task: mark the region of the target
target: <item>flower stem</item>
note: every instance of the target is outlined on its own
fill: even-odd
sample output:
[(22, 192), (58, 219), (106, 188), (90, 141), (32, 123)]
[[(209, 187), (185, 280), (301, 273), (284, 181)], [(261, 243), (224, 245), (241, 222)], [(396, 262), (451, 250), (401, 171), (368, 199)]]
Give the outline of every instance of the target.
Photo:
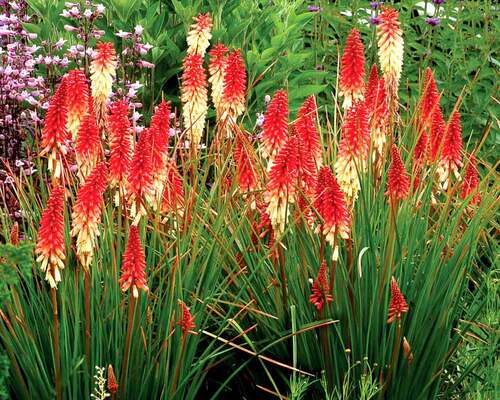
[(179, 360), (176, 367), (174, 378), (172, 386), (172, 397), (174, 397), (177, 389), (177, 385), (180, 374), (181, 367), (185, 350), (186, 340), (186, 335), (184, 334), (182, 335), (181, 350), (181, 354), (180, 352)]
[(89, 273), (88, 268), (84, 268), (84, 295), (85, 329), (85, 350), (87, 365), (89, 369), (91, 365), (91, 351), (90, 347), (91, 333), (90, 300), (90, 277)]
[(61, 373), (60, 355), (59, 334), (58, 304), (57, 303), (57, 292), (56, 288), (51, 288), (51, 298), (53, 310), (53, 335), (54, 357), (55, 379), (56, 399), (58, 400), (62, 399)]
[(135, 298), (131, 292), (130, 296), (128, 318), (128, 323), (126, 339), (125, 344), (124, 359), (121, 371), (120, 384), (120, 398), (124, 399), (125, 390), (129, 356), (134, 319), (135, 303)]

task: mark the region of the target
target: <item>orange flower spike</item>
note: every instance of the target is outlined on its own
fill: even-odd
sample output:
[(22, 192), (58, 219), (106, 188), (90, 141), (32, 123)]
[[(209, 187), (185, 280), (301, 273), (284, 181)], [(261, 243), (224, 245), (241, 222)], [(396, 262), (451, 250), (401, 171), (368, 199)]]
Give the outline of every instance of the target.
[(189, 334), (197, 335), (197, 332), (193, 331), (196, 327), (194, 320), (194, 316), (192, 316), (189, 309), (186, 304), (182, 300), (178, 300), (180, 311), (180, 316), (177, 325), (181, 328), (183, 339)]
[(184, 194), (182, 178), (175, 164), (171, 160), (167, 167), (167, 171), (165, 187), (163, 192), (162, 207), (162, 212), (175, 214), (179, 212), (179, 216), (183, 216), (184, 204)]
[(67, 98), (67, 82), (64, 78), (61, 83), (50, 100), (48, 109), (44, 120), (42, 134), (42, 150), (40, 155), (48, 154), (48, 168), (54, 179), (60, 179), (62, 172), (62, 161), (68, 150), (70, 137), (67, 130), (67, 117), (68, 113)]
[(149, 199), (155, 208), (159, 205), (164, 188), (165, 177), (167, 172), (166, 169), (168, 161), (168, 152), (169, 138), (168, 133), (170, 126), (170, 104), (162, 101), (157, 108), (152, 118), (150, 128), (152, 135), (152, 166), (154, 194), (154, 199)]
[(208, 69), (210, 75), (209, 80), (211, 87), (212, 100), (217, 113), (217, 121), (220, 117), (222, 97), (223, 94), (225, 70), (227, 62), (228, 47), (220, 43), (214, 46), (209, 52), (210, 58)]
[[(248, 149), (251, 145), (247, 139), (243, 137), (238, 137), (236, 147), (235, 146), (234, 158), (236, 165), (236, 171), (238, 186), (245, 199), (249, 193), (258, 190), (258, 180), (257, 173), (253, 158)], [(254, 199), (251, 203), (251, 208), (255, 209), (256, 204)]]
[(342, 239), (348, 239), (350, 234), (350, 219), (346, 201), (343, 193), (336, 179), (331, 171), (329, 167), (323, 166), (320, 171), (316, 188), (316, 193), (314, 203), (314, 207), (323, 220), (321, 226), (317, 229), (321, 229), (327, 240), (334, 248), (335, 254), (338, 252), (336, 240), (337, 233)]
[(57, 283), (61, 281), (61, 272), (64, 268), (65, 252), (64, 225), (64, 188), (61, 186), (55, 186), (52, 190), (48, 201), (41, 218), (36, 249), (37, 261), (41, 263), (41, 269), (45, 274), (45, 278), (49, 283), (52, 288), (57, 288)]
[(187, 53), (190, 54), (198, 54), (203, 58), (209, 45), (209, 42), (212, 37), (211, 31), (212, 27), (212, 20), (208, 12), (207, 14), (200, 14), (197, 16), (193, 17), (194, 22), (191, 26), (187, 36), (187, 42), (188, 46)]
[(134, 155), (131, 162), (128, 178), (128, 190), (129, 200), (132, 205), (131, 214), (136, 217), (133, 223), (134, 225), (138, 223), (141, 216), (146, 215), (146, 211), (143, 202), (145, 198), (152, 195), (153, 191), (153, 146), (152, 142), (154, 133), (151, 129), (144, 129), (141, 133), (137, 144), (135, 148)]
[(129, 235), (127, 244), (123, 259), (121, 270), (122, 273), (119, 282), (122, 291), (124, 292), (131, 288), (134, 298), (138, 298), (139, 294), (138, 290), (140, 289), (146, 292), (150, 291), (147, 285), (145, 271), (146, 265), (145, 258), (145, 254), (141, 244), (138, 227), (135, 225), (131, 225), (129, 231)]
[(122, 101), (112, 103), (110, 108), (109, 125), (111, 141), (110, 146), (110, 154), (109, 167), (110, 183), (111, 187), (115, 187), (119, 190), (116, 194), (116, 203), (119, 204), (119, 198), (125, 196), (126, 188), (126, 181), (132, 159), (133, 147), (133, 139), (130, 124), (128, 117), (128, 106)]
[(368, 114), (373, 113), (376, 103), (376, 99), (379, 86), (379, 78), (377, 66), (376, 64), (373, 64), (370, 73), (366, 89), (364, 96)]
[(272, 161), (287, 140), (288, 136), (288, 116), (289, 112), (288, 107), (288, 94), (286, 90), (278, 90), (275, 94), (266, 111), (263, 125), (262, 138), (263, 143), (262, 152), (265, 158), (270, 160), (269, 167), (272, 165)]
[(470, 204), (477, 205), (481, 204), (481, 195), (478, 189), (479, 180), (475, 156), (471, 155), (468, 162), (465, 174), (462, 185), (462, 188), (460, 196), (462, 199), (466, 199), (468, 197), (473, 194)]
[(400, 27), (400, 21), (398, 21), (399, 13), (394, 9), (389, 7), (385, 7), (379, 16), (380, 22), (377, 26), (378, 50), (378, 54), (382, 72), (384, 77), (388, 96), (392, 105), (396, 105), (398, 97), (398, 88), (402, 70), (404, 50), (404, 41), (402, 35), (402, 31)]
[(386, 195), (390, 197), (392, 204), (407, 197), (409, 192), (409, 185), (410, 183), (409, 178), (402, 161), (399, 150), (396, 145), (393, 145), (391, 149), (391, 163), (388, 170), (387, 187)]
[(89, 89), (87, 80), (84, 71), (76, 69), (70, 70), (64, 79), (67, 81), (67, 86), (71, 91), (67, 96), (68, 113), (67, 122), (67, 129), (71, 137), (75, 140), (78, 133), (80, 125), (83, 119), (88, 112), (89, 94)]
[(97, 164), (101, 151), (101, 140), (93, 111), (91, 110), (83, 119), (80, 124), (76, 142), (76, 146), (75, 150), (78, 169), (78, 175), (81, 181), (83, 182)]
[(420, 114), (419, 123), (422, 128), (428, 127), (429, 129), (432, 122), (432, 116), (436, 108), (439, 104), (440, 99), (440, 95), (438, 91), (437, 86), (435, 82), (433, 73), (431, 69), (427, 68), (425, 72), (425, 79), (423, 92), (422, 97), (420, 101)]
[(92, 172), (85, 181), (78, 191), (76, 201), (73, 207), (72, 218), (72, 226), (71, 235), (77, 237), (76, 241), (77, 255), (83, 267), (88, 269), (92, 261), (94, 250), (99, 232), (99, 225), (101, 220), (103, 197), (107, 184), (107, 169), (105, 163), (101, 162)]
[(111, 364), (109, 364), (108, 369), (107, 389), (112, 396), (116, 393), (119, 387), (117, 382), (116, 379), (113, 368)]
[(460, 180), (459, 168), (462, 167), (462, 155), (461, 155), (463, 144), (461, 134), (462, 129), (461, 126), (460, 115), (458, 111), (455, 111), (452, 115), (450, 120), (447, 126), (443, 144), (442, 146), (441, 159), (436, 170), (443, 188), (444, 190), (448, 187), (452, 174), (454, 175), (457, 180)]
[(244, 62), (239, 49), (232, 51), (228, 56), (224, 76), (223, 90), (221, 106), (222, 110), (221, 119), (225, 127), (227, 124), (225, 131), (226, 137), (233, 137), (233, 128), (236, 124), (236, 119), (245, 111), (246, 74), (246, 70)]
[(91, 92), (94, 103), (94, 108), (98, 127), (103, 131), (106, 127), (107, 121), (108, 101), (112, 91), (112, 84), (116, 74), (117, 61), (115, 49), (111, 42), (97, 43), (95, 54), (90, 66), (91, 80)]
[(422, 166), (427, 158), (427, 156), (429, 149), (429, 140), (428, 135), (426, 132), (422, 131), (414, 149), (414, 164), (417, 165)]
[(325, 304), (326, 303), (330, 303), (334, 300), (331, 294), (329, 294), (330, 290), (328, 280), (327, 266), (326, 261), (323, 261), (318, 272), (317, 279), (313, 282), (312, 289), (312, 293), (309, 298), (310, 303), (314, 305), (319, 312), (321, 312)]
[(264, 196), (266, 202), (268, 203), (267, 212), (271, 220), (272, 225), (275, 230), (282, 233), (288, 218), (289, 207), (295, 200), (295, 195), (298, 176), (298, 162), (297, 158), (298, 144), (298, 137), (292, 136), (287, 141), (276, 157), (273, 165), (269, 173), (269, 179)]
[(19, 233), (19, 226), (18, 222), (15, 222), (12, 227), (10, 232), (10, 236), (9, 240), (10, 244), (14, 245), (15, 246), (19, 245), (20, 240)]
[(370, 144), (370, 133), (369, 129), (367, 111), (363, 101), (357, 101), (348, 111), (343, 126), (335, 168), (335, 172), (340, 186), (346, 196), (350, 203), (356, 199), (360, 186), (358, 175), (366, 171)]
[(391, 289), (391, 297), (389, 306), (388, 317), (387, 323), (390, 324), (397, 319), (399, 324), (402, 314), (408, 312), (409, 308), (403, 295), (401, 292), (397, 282), (394, 277), (391, 277), (391, 281), (390, 285)]
[(343, 55), (341, 59), (340, 78), (339, 83), (340, 95), (344, 96), (343, 107), (345, 110), (351, 107), (352, 103), (357, 100), (363, 98), (365, 87), (364, 79), (365, 77), (365, 67), (364, 48), (359, 31), (353, 28), (349, 34), (345, 46)]
[(442, 145), (446, 130), (446, 124), (443, 117), (440, 105), (437, 103), (431, 119), (429, 141), (429, 148), (428, 159), (429, 163), (435, 162), (441, 150)]
[(183, 73), (181, 79), (181, 101), (183, 105), (183, 111), (184, 127), (187, 132), (187, 136), (191, 143), (197, 146), (200, 142), (204, 131), (206, 116), (208, 109), (207, 104), (208, 100), (206, 74), (203, 64), (203, 58), (197, 54), (189, 54), (184, 58), (183, 69)]
[(378, 82), (378, 86), (376, 90), (370, 124), (371, 124), (371, 129), (373, 144), (374, 157), (378, 157), (378, 159), (383, 159), (385, 155), (385, 146), (387, 139), (387, 132), (389, 124), (388, 115), (388, 107), (385, 86), (385, 81), (382, 77)]
[(296, 132), (300, 138), (301, 145), (306, 147), (303, 149), (308, 153), (318, 168), (322, 166), (322, 152), (320, 140), (316, 125), (316, 116), (317, 110), (314, 96), (309, 96), (298, 111), (297, 115), (297, 119), (294, 125)]

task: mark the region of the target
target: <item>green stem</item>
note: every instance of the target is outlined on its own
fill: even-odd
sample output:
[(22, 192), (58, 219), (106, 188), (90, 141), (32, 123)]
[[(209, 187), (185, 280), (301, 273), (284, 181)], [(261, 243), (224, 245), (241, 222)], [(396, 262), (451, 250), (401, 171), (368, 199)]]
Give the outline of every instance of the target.
[(128, 364), (130, 349), (131, 339), (133, 327), (134, 319), (135, 303), (135, 299), (132, 292), (130, 296), (128, 318), (128, 323), (126, 339), (125, 344), (124, 359), (121, 371), (120, 384), (120, 398), (122, 399), (126, 398), (124, 396), (126, 387), (126, 383)]
[(53, 310), (53, 335), (54, 357), (55, 379), (56, 399), (61, 400), (62, 398), (61, 371), (61, 358), (60, 354), (59, 333), (58, 305), (57, 302), (57, 292), (56, 288), (51, 288), (51, 298)]

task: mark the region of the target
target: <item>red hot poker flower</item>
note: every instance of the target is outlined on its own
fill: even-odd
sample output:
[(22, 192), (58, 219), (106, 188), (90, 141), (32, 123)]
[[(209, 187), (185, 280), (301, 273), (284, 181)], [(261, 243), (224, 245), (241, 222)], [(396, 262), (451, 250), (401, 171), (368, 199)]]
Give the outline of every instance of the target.
[(178, 300), (180, 311), (180, 316), (177, 325), (181, 328), (183, 339), (189, 334), (197, 335), (197, 332), (193, 331), (196, 327), (194, 320), (194, 316), (192, 316), (189, 309), (186, 304), (182, 300)]
[(162, 212), (175, 214), (179, 212), (179, 216), (182, 216), (184, 208), (184, 194), (182, 178), (174, 162), (170, 161), (167, 166), (167, 170), (166, 181), (163, 193), (162, 208)]
[(118, 386), (112, 365), (110, 364), (109, 363), (108, 370), (108, 377), (107, 388), (111, 395), (113, 396), (117, 391), (119, 386)]
[[(223, 111), (221, 116), (222, 122), (229, 124), (229, 127), (236, 124), (236, 118), (244, 112), (245, 108), (246, 74), (246, 70), (244, 62), (239, 49), (232, 51), (228, 56), (224, 76), (223, 90), (221, 106)], [(232, 130), (226, 130), (226, 136), (232, 137)]]
[(68, 149), (68, 142), (70, 138), (66, 127), (68, 110), (67, 103), (67, 82), (64, 78), (50, 101), (48, 110), (44, 121), (42, 133), (42, 148), (41, 155), (48, 154), (48, 168), (55, 179), (60, 179), (62, 171), (62, 160)]
[[(241, 192), (242, 192), (245, 198), (248, 193), (258, 190), (258, 184), (257, 173), (253, 158), (250, 152), (251, 146), (250, 142), (242, 135), (238, 135), (237, 142), (234, 154), (234, 158), (236, 165), (236, 170), (238, 185)], [(255, 210), (255, 201), (252, 201), (251, 208)]]
[(365, 96), (365, 102), (369, 115), (373, 112), (375, 105), (375, 101), (379, 85), (379, 78), (377, 66), (376, 64), (373, 64), (370, 73), (366, 89)]
[(444, 189), (446, 189), (453, 173), (456, 179), (460, 179), (459, 169), (462, 165), (462, 158), (461, 154), (462, 148), (461, 126), (460, 115), (458, 111), (455, 111), (452, 115), (449, 123), (447, 126), (441, 155), (441, 159), (437, 169), (437, 172)]
[(64, 269), (65, 251), (64, 228), (64, 188), (60, 186), (56, 186), (52, 190), (46, 207), (42, 214), (38, 235), (37, 245), (35, 251), (37, 258), (37, 262), (41, 262), (41, 269), (45, 274), (45, 278), (49, 283), (52, 288), (57, 288), (57, 284), (61, 279), (60, 271)]
[(324, 165), (320, 171), (316, 188), (316, 193), (314, 206), (323, 221), (321, 226), (322, 232), (326, 237), (326, 240), (333, 246), (338, 246), (335, 239), (337, 234), (344, 239), (349, 239), (350, 227), (349, 229), (350, 220), (346, 202), (344, 195), (336, 179), (329, 168)]
[(300, 138), (301, 146), (305, 146), (304, 150), (310, 155), (318, 168), (322, 165), (322, 153), (319, 135), (316, 126), (316, 116), (317, 110), (314, 96), (309, 96), (298, 111), (297, 115), (297, 119), (294, 125), (296, 132)]
[(187, 54), (198, 54), (203, 57), (209, 45), (209, 42), (212, 37), (211, 31), (212, 27), (212, 20), (209, 14), (200, 14), (197, 16), (193, 17), (194, 22), (191, 26), (191, 28), (187, 36), (187, 41), (188, 47)]
[(438, 91), (437, 86), (435, 82), (433, 73), (431, 69), (427, 68), (425, 72), (425, 79), (424, 88), (421, 101), (420, 102), (420, 115), (419, 122), (422, 128), (430, 127), (432, 121), (432, 116), (435, 110), (439, 103), (440, 99), (440, 95)]
[(288, 136), (288, 95), (286, 90), (278, 90), (275, 94), (267, 109), (265, 116), (262, 135), (263, 147), (263, 157), (271, 159), (270, 166), (274, 158), (286, 141)]
[(468, 162), (465, 174), (462, 185), (462, 188), (460, 196), (463, 199), (465, 199), (474, 192), (474, 194), (470, 202), (472, 204), (479, 205), (481, 201), (481, 195), (478, 189), (478, 173), (476, 165), (476, 161), (475, 156), (471, 155)]
[(82, 119), (78, 132), (75, 151), (76, 153), (76, 159), (78, 167), (78, 175), (83, 182), (96, 165), (100, 155), (101, 149), (101, 140), (95, 118), (92, 110)]
[(441, 150), (442, 145), (446, 130), (446, 124), (443, 117), (440, 105), (437, 103), (432, 115), (430, 127), (429, 146), (428, 160), (431, 164), (436, 160)]
[(228, 49), (225, 45), (218, 43), (209, 51), (210, 59), (208, 68), (210, 76), (209, 81), (211, 85), (212, 92), (212, 100), (217, 113), (217, 120), (219, 120), (221, 112), (221, 104), (224, 86), (224, 82), (225, 70), (227, 62), (227, 55)]
[(78, 191), (76, 202), (73, 207), (72, 220), (72, 228), (71, 235), (77, 237), (76, 245), (77, 249), (77, 255), (84, 268), (88, 269), (92, 260), (97, 237), (99, 236), (99, 225), (101, 218), (103, 197), (107, 184), (107, 169), (105, 163), (101, 162), (92, 172), (85, 181)]
[(365, 87), (364, 79), (365, 69), (364, 48), (359, 31), (352, 29), (347, 39), (343, 55), (341, 60), (340, 83), (339, 81), (340, 90), (340, 94), (344, 96), (344, 100), (343, 105), (344, 109), (348, 109), (355, 100), (362, 99)]
[(391, 297), (389, 306), (388, 317), (387, 323), (390, 324), (397, 319), (399, 324), (399, 322), (403, 313), (408, 313), (409, 308), (403, 295), (401, 292), (396, 280), (392, 276), (390, 285), (391, 287)]
[(131, 225), (129, 231), (129, 236), (126, 249), (123, 258), (122, 266), (121, 268), (122, 274), (119, 280), (120, 286), (123, 292), (127, 291), (132, 286), (132, 294), (136, 299), (139, 294), (138, 290), (141, 289), (148, 293), (148, 289), (145, 272), (146, 264), (144, 251), (141, 244), (138, 227), (135, 225)]
[(309, 299), (310, 303), (314, 305), (319, 312), (321, 312), (323, 308), (325, 303), (329, 303), (333, 301), (333, 296), (329, 293), (330, 291), (328, 280), (327, 267), (326, 260), (321, 265), (316, 279), (313, 284), (312, 289), (312, 293)]
[(390, 196), (391, 200), (391, 203), (397, 200), (401, 200), (407, 197), (409, 192), (409, 178), (404, 166), (398, 149), (396, 145), (393, 145), (391, 149), (391, 163), (388, 171), (387, 188), (386, 195)]
[(89, 88), (85, 74), (82, 70), (72, 69), (64, 79), (67, 81), (67, 86), (71, 91), (67, 96), (68, 113), (67, 126), (68, 131), (74, 140), (78, 132), (82, 120), (88, 112), (89, 94)]
[(384, 157), (385, 152), (384, 150), (389, 122), (388, 115), (388, 111), (387, 98), (385, 88), (385, 81), (382, 77), (378, 82), (378, 86), (374, 95), (373, 106), (370, 123), (373, 143), (374, 155), (381, 161)]

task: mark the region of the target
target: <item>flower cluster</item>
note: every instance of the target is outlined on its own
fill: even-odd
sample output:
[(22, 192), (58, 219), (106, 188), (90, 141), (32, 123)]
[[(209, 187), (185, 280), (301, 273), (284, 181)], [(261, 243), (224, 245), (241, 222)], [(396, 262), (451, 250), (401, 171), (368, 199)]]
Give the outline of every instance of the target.
[(318, 272), (317, 279), (313, 282), (312, 289), (312, 293), (310, 296), (309, 301), (315, 306), (317, 310), (321, 312), (325, 304), (333, 301), (333, 297), (330, 293), (330, 289), (328, 281), (327, 266), (326, 261), (323, 261)]
[(344, 109), (348, 109), (352, 104), (355, 101), (363, 98), (365, 87), (364, 79), (365, 69), (364, 48), (359, 31), (352, 29), (347, 39), (343, 55), (341, 61), (341, 65), (339, 85), (340, 89), (340, 95), (344, 96), (344, 100), (343, 105)]
[(136, 298), (140, 295), (138, 291), (140, 289), (146, 292), (150, 291), (147, 284), (145, 272), (146, 264), (144, 251), (141, 244), (138, 226), (132, 225), (129, 230), (129, 235), (126, 249), (123, 256), (123, 260), (121, 269), (122, 273), (119, 281), (122, 292), (132, 288), (132, 296)]

